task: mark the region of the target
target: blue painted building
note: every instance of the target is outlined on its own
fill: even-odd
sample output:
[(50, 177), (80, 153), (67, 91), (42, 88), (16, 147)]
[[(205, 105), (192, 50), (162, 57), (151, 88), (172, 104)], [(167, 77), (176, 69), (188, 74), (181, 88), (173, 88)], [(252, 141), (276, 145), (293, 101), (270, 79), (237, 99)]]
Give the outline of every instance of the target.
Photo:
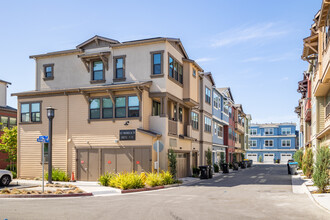
[(212, 106), (213, 123), (212, 134), (212, 143), (213, 163), (219, 163), (221, 158), (221, 152), (224, 156), (225, 159), (226, 157), (226, 148), (229, 146), (224, 145), (225, 134), (224, 130), (225, 130), (229, 123), (228, 108), (224, 105), (225, 101), (224, 95), (217, 89), (213, 87)]
[(293, 155), (296, 150), (296, 124), (292, 123), (279, 123), (275, 124), (271, 123), (272, 124), (251, 124), (250, 129), (250, 133), (249, 148), (246, 152), (246, 158), (251, 159), (255, 162), (259, 162), (260, 160), (264, 163), (273, 163), (277, 160), (280, 160), (281, 163), (287, 163), (287, 160), (292, 158)]

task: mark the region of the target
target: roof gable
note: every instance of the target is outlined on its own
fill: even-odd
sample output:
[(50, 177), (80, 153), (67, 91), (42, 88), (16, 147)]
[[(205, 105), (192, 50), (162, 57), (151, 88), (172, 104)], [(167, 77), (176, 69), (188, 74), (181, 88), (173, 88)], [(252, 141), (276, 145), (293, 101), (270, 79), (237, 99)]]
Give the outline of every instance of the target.
[(184, 55), (184, 58), (189, 59), (188, 55), (185, 50), (180, 40), (181, 39), (167, 39), (172, 46), (179, 52), (180, 52), (183, 57)]
[(90, 49), (104, 47), (109, 47), (114, 44), (119, 44), (120, 42), (116, 40), (95, 35), (95, 36), (82, 43), (75, 47), (78, 49)]
[(227, 87), (223, 88), (218, 88), (218, 90), (222, 92), (224, 94), (230, 99), (231, 99), (233, 103), (234, 101), (234, 99), (231, 92), (230, 87)]

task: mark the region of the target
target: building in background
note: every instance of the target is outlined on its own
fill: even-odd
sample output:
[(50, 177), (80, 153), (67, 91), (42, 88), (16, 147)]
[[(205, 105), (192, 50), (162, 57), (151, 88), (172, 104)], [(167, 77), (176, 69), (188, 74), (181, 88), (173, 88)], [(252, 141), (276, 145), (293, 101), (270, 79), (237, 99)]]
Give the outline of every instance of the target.
[(251, 124), (250, 129), (250, 133), (249, 148), (246, 152), (247, 159), (253, 160), (254, 162), (273, 163), (278, 160), (282, 163), (287, 163), (288, 160), (292, 158), (293, 155), (296, 150), (296, 124), (292, 123), (271, 123), (269, 124)]
[[(17, 120), (16, 122), (17, 114), (17, 110), (7, 105), (7, 86), (12, 84), (9, 82), (4, 81), (0, 79), (0, 121), (2, 125), (0, 125), (0, 136), (3, 134), (2, 129), (5, 127), (11, 128), (17, 125)], [(5, 153), (0, 151), (0, 169), (5, 169), (6, 167), (9, 163), (7, 159), (8, 159), (8, 155)]]
[(250, 130), (250, 126), (251, 124), (252, 118), (251, 114), (246, 114), (245, 119), (245, 140), (244, 149), (245, 153), (246, 151), (249, 147)]
[(239, 162), (243, 160), (242, 154), (243, 155), (245, 153), (244, 149), (245, 143), (245, 120), (246, 116), (243, 110), (243, 108), (241, 104), (234, 104), (235, 114), (234, 113), (235, 129), (235, 153), (236, 161)]

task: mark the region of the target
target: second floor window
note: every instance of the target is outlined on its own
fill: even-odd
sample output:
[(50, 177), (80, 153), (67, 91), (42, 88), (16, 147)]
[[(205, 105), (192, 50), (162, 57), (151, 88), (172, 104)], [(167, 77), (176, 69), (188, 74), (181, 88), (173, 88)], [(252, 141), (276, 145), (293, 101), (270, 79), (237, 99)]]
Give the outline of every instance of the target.
[(162, 74), (161, 63), (162, 54), (160, 53), (156, 53), (152, 54), (153, 58), (152, 56), (153, 68), (152, 73), (153, 75), (157, 75)]
[(198, 130), (199, 126), (198, 127), (199, 123), (199, 117), (197, 113), (193, 112), (191, 112), (191, 118), (192, 128), (196, 130)]
[(116, 79), (120, 79), (124, 78), (123, 69), (123, 58), (117, 58), (116, 61)]
[(282, 140), (281, 142), (281, 146), (284, 147), (290, 147), (291, 145), (291, 140)]
[(249, 142), (249, 146), (252, 147), (257, 147), (257, 140), (250, 140)]
[(160, 112), (161, 107), (160, 102), (154, 101), (153, 102), (153, 116), (159, 116), (161, 111)]
[(222, 138), (223, 136), (223, 127), (222, 126), (218, 124), (217, 127), (217, 131), (218, 137)]
[(179, 108), (179, 121), (182, 122), (183, 120), (183, 110), (180, 106)]
[(126, 116), (126, 97), (117, 97), (115, 100), (115, 112), (116, 118), (125, 118)]
[(212, 124), (211, 126), (212, 123), (210, 118), (206, 116), (204, 118), (204, 125), (205, 123), (204, 130), (206, 132), (211, 132), (211, 128)]
[(213, 96), (213, 106), (216, 108), (220, 107), (218, 105), (218, 96), (214, 91)]
[(51, 79), (55, 78), (54, 77), (54, 64), (45, 64), (44, 67), (44, 80)]
[(250, 135), (257, 135), (257, 129), (250, 129)]
[(193, 67), (193, 76), (196, 77), (196, 71)]
[(40, 122), (41, 120), (41, 112), (40, 103), (22, 103), (21, 106), (21, 122), (32, 122), (30, 123), (36, 122)]
[(169, 57), (169, 77), (177, 81), (181, 84), (183, 84), (183, 66), (176, 60), (170, 56)]
[(273, 135), (274, 133), (274, 129), (272, 128), (265, 128), (265, 135)]
[(273, 140), (265, 140), (264, 142), (264, 146), (267, 147), (273, 147)]
[(282, 135), (290, 135), (291, 133), (291, 128), (282, 128), (281, 131)]
[(211, 103), (211, 92), (209, 88), (205, 87), (205, 102), (209, 104)]
[(128, 99), (128, 117), (139, 117), (140, 106), (138, 97), (136, 96), (129, 96)]
[(113, 118), (113, 106), (112, 102), (110, 98), (95, 98), (90, 100), (90, 119), (101, 119)]
[(95, 81), (100, 80), (104, 80), (104, 71), (103, 62), (101, 61), (94, 61), (93, 64), (93, 79), (91, 79)]

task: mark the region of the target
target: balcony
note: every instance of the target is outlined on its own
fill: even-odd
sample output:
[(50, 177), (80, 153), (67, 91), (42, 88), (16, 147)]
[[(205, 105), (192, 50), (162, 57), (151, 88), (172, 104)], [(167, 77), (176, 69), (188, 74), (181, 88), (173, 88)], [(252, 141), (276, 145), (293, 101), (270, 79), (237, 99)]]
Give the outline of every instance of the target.
[(177, 135), (178, 133), (178, 122), (173, 120), (170, 120), (169, 118), (168, 123), (168, 133), (173, 135)]
[(304, 108), (305, 108), (304, 111), (305, 115), (304, 116), (305, 121), (307, 122), (311, 121), (311, 102), (310, 98), (306, 98), (308, 99), (306, 100)]
[(235, 121), (235, 130), (241, 134), (244, 134), (244, 125), (241, 123), (243, 122)]

